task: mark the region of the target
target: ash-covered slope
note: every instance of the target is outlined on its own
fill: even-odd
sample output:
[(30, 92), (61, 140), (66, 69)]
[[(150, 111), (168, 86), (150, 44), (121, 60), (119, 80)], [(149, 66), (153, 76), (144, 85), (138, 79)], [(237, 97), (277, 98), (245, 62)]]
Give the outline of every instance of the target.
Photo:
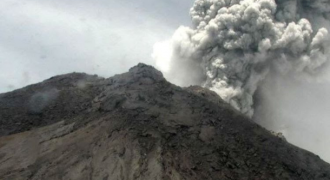
[(126, 73), (106, 79), (77, 73), (54, 77), (39, 84), (34, 85), (12, 92), (0, 95), (0, 179), (9, 180), (23, 180), (66, 179), (82, 180), (86, 179), (105, 180), (153, 179), (176, 180), (199, 180), (203, 179), (242, 180), (330, 180), (330, 166), (318, 157), (304, 150), (298, 148), (273, 135), (248, 119), (222, 101), (214, 92), (198, 87), (182, 88), (172, 85), (165, 80), (160, 72), (149, 66), (143, 64), (139, 64)]

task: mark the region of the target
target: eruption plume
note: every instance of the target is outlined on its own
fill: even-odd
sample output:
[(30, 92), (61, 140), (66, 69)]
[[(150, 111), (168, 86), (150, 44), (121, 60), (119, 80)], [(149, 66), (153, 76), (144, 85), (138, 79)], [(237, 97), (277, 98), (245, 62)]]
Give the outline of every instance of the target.
[(327, 45), (330, 10), (330, 2), (322, 0), (197, 0), (191, 9), (192, 27), (182, 27), (178, 28), (171, 39), (165, 42), (157, 43), (154, 47), (153, 57), (156, 61), (156, 65), (161, 69), (169, 80), (180, 85), (199, 84), (216, 92), (226, 101), (243, 113), (249, 116), (253, 116), (253, 96), (263, 80), (269, 76), (286, 75), (302, 79), (315, 76), (327, 62), (328, 52)]

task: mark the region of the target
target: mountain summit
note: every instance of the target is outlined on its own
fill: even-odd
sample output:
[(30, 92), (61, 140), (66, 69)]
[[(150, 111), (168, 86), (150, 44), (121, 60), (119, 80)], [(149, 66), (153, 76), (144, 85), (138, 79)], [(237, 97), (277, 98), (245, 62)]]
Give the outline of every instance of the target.
[(182, 88), (167, 82), (160, 72), (148, 65), (138, 64), (126, 73), (114, 76), (107, 79), (80, 73), (73, 73), (54, 77), (35, 85), (0, 95), (0, 179), (7, 180), (91, 180), (161, 180), (199, 180), (204, 179), (243, 180), (330, 180), (330, 165), (321, 160), (318, 156), (294, 146), (264, 129), (228, 105), (215, 92), (196, 86)]

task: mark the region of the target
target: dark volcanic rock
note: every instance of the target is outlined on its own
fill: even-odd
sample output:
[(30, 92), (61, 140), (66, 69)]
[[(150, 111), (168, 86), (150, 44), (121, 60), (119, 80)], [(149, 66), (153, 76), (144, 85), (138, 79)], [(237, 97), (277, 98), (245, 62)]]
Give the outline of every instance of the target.
[(79, 73), (70, 74), (53, 77), (41, 83), (33, 85), (8, 93), (0, 95), (0, 136), (16, 133), (29, 130), (32, 128), (49, 125), (62, 120), (82, 117), (86, 112), (87, 109), (91, 107), (91, 102), (98, 93), (100, 93), (99, 88), (94, 85), (102, 80), (100, 77)]
[(181, 88), (168, 83), (163, 77), (161, 73), (150, 66), (139, 64), (126, 73), (106, 79), (88, 75), (75, 73), (55, 77), (38, 84), (32, 85), (22, 89), (0, 95), (0, 179), (13, 180), (76, 179), (119, 180), (137, 179), (192, 180), (211, 179), (236, 180), (330, 180), (330, 166), (315, 155), (292, 145), (255, 124), (225, 103), (213, 92), (196, 86), (185, 88)]

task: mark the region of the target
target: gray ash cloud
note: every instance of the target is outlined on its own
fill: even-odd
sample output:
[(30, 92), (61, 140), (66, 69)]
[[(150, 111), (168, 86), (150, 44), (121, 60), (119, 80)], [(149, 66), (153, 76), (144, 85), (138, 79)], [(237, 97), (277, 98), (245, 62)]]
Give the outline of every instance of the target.
[(243, 0), (196, 0), (190, 11), (192, 22), (192, 27), (179, 27), (170, 40), (156, 44), (154, 48), (153, 56), (158, 66), (169, 80), (180, 85), (198, 84), (213, 90), (234, 107), (249, 116), (253, 116), (253, 96), (263, 80), (269, 76), (284, 75), (290, 75), (302, 80), (313, 78), (319, 73), (321, 68), (327, 63), (328, 55), (328, 28), (330, 24), (328, 19), (330, 10), (330, 2), (322, 0)]

